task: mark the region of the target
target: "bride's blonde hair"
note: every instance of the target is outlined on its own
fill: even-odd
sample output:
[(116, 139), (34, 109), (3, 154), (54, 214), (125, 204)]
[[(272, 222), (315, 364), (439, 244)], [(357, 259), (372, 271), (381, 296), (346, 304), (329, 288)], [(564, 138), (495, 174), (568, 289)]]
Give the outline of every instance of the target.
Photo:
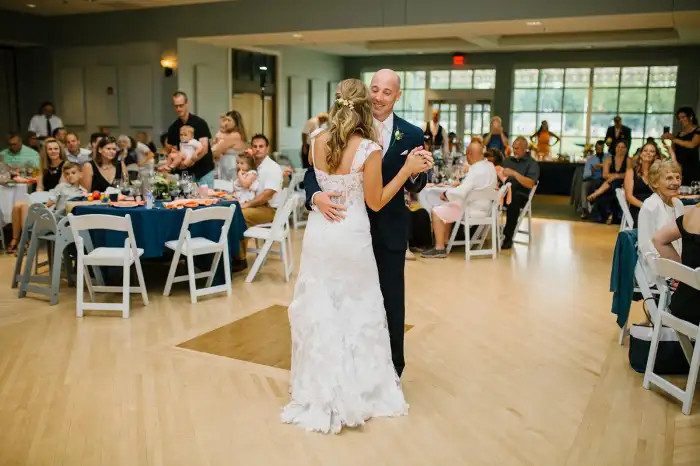
[(373, 119), (371, 109), (371, 100), (368, 88), (363, 82), (357, 79), (346, 79), (339, 83), (336, 94), (336, 100), (329, 112), (329, 119), (326, 145), (327, 151), (326, 162), (331, 173), (338, 169), (342, 161), (342, 154), (352, 136), (357, 135), (375, 141), (376, 137), (373, 127)]

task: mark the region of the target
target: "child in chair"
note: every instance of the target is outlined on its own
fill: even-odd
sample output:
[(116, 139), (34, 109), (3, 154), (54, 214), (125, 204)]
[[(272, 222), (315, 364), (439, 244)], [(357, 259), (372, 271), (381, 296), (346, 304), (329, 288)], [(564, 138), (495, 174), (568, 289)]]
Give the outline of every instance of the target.
[(193, 157), (198, 158), (203, 150), (202, 144), (194, 138), (194, 128), (190, 126), (186, 125), (180, 128), (180, 139), (179, 152), (174, 151), (169, 153), (168, 158), (169, 160), (168, 165), (170, 169), (181, 168), (186, 168)]
[(80, 165), (72, 162), (67, 161), (63, 164), (62, 173), (62, 179), (66, 181), (59, 184), (53, 189), (49, 191), (50, 195), (50, 200), (46, 203), (47, 207), (53, 207), (56, 212), (61, 214), (65, 214), (66, 202), (74, 198), (86, 196), (87, 192), (80, 184), (82, 176), (82, 169)]
[(258, 178), (257, 173), (254, 169), (255, 164), (255, 160), (253, 156), (246, 152), (244, 152), (238, 155), (237, 162), (238, 173), (234, 182), (234, 188), (233, 193), (240, 203), (249, 202), (255, 198), (258, 185)]

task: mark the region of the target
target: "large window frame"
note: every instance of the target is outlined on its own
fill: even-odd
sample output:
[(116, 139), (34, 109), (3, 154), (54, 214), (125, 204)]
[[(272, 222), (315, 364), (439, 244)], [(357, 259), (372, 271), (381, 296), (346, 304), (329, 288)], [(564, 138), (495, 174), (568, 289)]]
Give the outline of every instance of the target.
[(547, 68), (522, 67), (515, 70), (511, 104), (511, 127), (513, 136), (524, 136), (529, 139), (544, 119), (548, 121), (550, 130), (562, 138), (559, 146), (553, 147), (552, 153), (567, 154), (574, 160), (582, 158), (583, 144), (590, 144), (605, 137), (605, 133), (615, 115), (621, 115), (623, 122), (632, 128), (631, 154), (640, 147), (647, 137), (660, 138), (664, 126), (672, 126), (677, 74), (677, 66), (666, 65), (622, 66)]

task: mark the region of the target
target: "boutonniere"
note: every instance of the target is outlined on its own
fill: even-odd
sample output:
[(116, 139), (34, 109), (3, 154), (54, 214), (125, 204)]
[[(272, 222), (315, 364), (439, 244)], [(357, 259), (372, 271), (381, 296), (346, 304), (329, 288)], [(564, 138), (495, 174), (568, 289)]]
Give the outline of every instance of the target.
[(394, 132), (394, 139), (395, 141), (399, 141), (403, 138), (404, 134), (398, 129)]

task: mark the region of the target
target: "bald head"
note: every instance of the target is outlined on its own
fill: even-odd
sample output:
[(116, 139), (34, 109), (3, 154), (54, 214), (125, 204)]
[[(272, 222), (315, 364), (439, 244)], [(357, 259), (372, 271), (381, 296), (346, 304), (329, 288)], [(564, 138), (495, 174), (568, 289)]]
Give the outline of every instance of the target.
[(388, 116), (392, 114), (394, 105), (401, 95), (400, 87), (401, 83), (399, 75), (395, 71), (388, 69), (383, 69), (376, 72), (372, 79), (370, 86), (370, 92), (372, 99), (372, 111), (374, 118), (380, 121), (384, 121)]
[(480, 161), (484, 159), (485, 155), (484, 152), (484, 148), (483, 144), (479, 141), (473, 140), (469, 145), (467, 149), (467, 159), (470, 164), (473, 164)]

